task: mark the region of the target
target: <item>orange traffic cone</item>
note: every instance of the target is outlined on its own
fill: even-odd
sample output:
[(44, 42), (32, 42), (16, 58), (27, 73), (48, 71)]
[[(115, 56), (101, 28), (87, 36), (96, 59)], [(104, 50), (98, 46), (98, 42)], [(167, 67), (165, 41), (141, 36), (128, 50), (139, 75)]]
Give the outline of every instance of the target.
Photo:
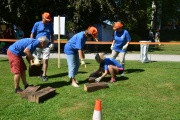
[(101, 104), (101, 100), (97, 99), (95, 104), (93, 116), (92, 120), (102, 120), (101, 114), (102, 115), (101, 111), (102, 109)]

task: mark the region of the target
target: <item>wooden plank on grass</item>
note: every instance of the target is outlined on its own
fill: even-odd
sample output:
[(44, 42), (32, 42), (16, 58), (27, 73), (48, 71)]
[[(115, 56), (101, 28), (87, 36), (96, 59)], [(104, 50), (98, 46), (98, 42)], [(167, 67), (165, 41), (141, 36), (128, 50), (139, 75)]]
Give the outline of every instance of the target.
[(34, 92), (35, 92), (40, 89), (40, 86), (28, 86), (21, 94), (21, 98), (23, 99), (27, 99), (29, 94), (33, 93)]
[(55, 89), (51, 87), (48, 87), (44, 88), (38, 91), (33, 93), (28, 96), (28, 101), (30, 102), (34, 102), (39, 103), (44, 101), (54, 96), (55, 94)]
[(108, 84), (104, 82), (100, 82), (98, 83), (90, 83), (84, 84), (84, 90), (88, 92), (92, 92), (97, 90), (102, 89), (108, 88)]

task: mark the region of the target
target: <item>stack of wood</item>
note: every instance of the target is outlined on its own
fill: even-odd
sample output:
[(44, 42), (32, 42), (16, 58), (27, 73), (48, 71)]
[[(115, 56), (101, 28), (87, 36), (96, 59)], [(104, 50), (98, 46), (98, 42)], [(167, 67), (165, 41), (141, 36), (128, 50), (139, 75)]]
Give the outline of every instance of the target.
[(40, 103), (52, 97), (56, 94), (55, 91), (56, 91), (55, 89), (51, 87), (47, 87), (42, 89), (40, 89), (40, 86), (30, 86), (28, 87), (22, 92), (21, 97), (22, 99), (26, 99), (30, 102), (33, 102)]

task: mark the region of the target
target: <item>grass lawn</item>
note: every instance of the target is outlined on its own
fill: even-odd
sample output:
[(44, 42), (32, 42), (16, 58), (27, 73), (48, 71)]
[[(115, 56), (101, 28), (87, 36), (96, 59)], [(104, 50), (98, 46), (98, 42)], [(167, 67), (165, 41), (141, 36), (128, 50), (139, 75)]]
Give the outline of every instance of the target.
[[(37, 85), (41, 85), (41, 87), (45, 87), (50, 86), (56, 89), (57, 95), (54, 97), (44, 102), (39, 104), (35, 103), (31, 103), (24, 99), (21, 99), (20, 95), (14, 93), (13, 78), (13, 74), (10, 73), (9, 64), (6, 58), (0, 58), (0, 119), (5, 120), (44, 120), (92, 120), (95, 102), (96, 99), (101, 99), (102, 103), (102, 116), (103, 120), (178, 120), (180, 117), (180, 82), (179, 78), (180, 64), (179, 62), (162, 62), (142, 63), (138, 61), (126, 61), (126, 68), (124, 77), (118, 76), (116, 83), (110, 84), (108, 83), (109, 88), (100, 90), (93, 92), (87, 93), (89, 92), (84, 91), (84, 84), (88, 82), (87, 79), (90, 73), (98, 68), (98, 64), (93, 60), (86, 60), (87, 68), (80, 67), (79, 72), (76, 78), (80, 83), (80, 88), (75, 88), (70, 85), (69, 80), (67, 76), (67, 65), (65, 59), (61, 59), (61, 69), (57, 68), (57, 59), (50, 59), (49, 64), (49, 68), (47, 74), (50, 79), (46, 82), (42, 82), (42, 80), (36, 77), (29, 77), (27, 73), (27, 80), (30, 84)], [(108, 76), (103, 80), (108, 82), (110, 79), (110, 76)]]
[[(176, 44), (178, 45), (159, 45), (161, 46), (150, 45), (148, 51), (150, 52), (148, 53), (155, 54), (169, 54), (180, 55), (180, 44)], [(140, 45), (139, 47), (139, 51), (128, 51), (128, 53), (139, 53), (140, 49)], [(134, 45), (129, 45), (129, 47), (133, 46)]]

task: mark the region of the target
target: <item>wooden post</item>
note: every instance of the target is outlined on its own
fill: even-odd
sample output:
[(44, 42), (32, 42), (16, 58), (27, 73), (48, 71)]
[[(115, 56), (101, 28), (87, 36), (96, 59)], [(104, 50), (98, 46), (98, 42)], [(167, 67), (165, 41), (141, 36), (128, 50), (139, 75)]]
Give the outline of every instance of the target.
[(60, 16), (58, 16), (58, 68), (60, 68)]

